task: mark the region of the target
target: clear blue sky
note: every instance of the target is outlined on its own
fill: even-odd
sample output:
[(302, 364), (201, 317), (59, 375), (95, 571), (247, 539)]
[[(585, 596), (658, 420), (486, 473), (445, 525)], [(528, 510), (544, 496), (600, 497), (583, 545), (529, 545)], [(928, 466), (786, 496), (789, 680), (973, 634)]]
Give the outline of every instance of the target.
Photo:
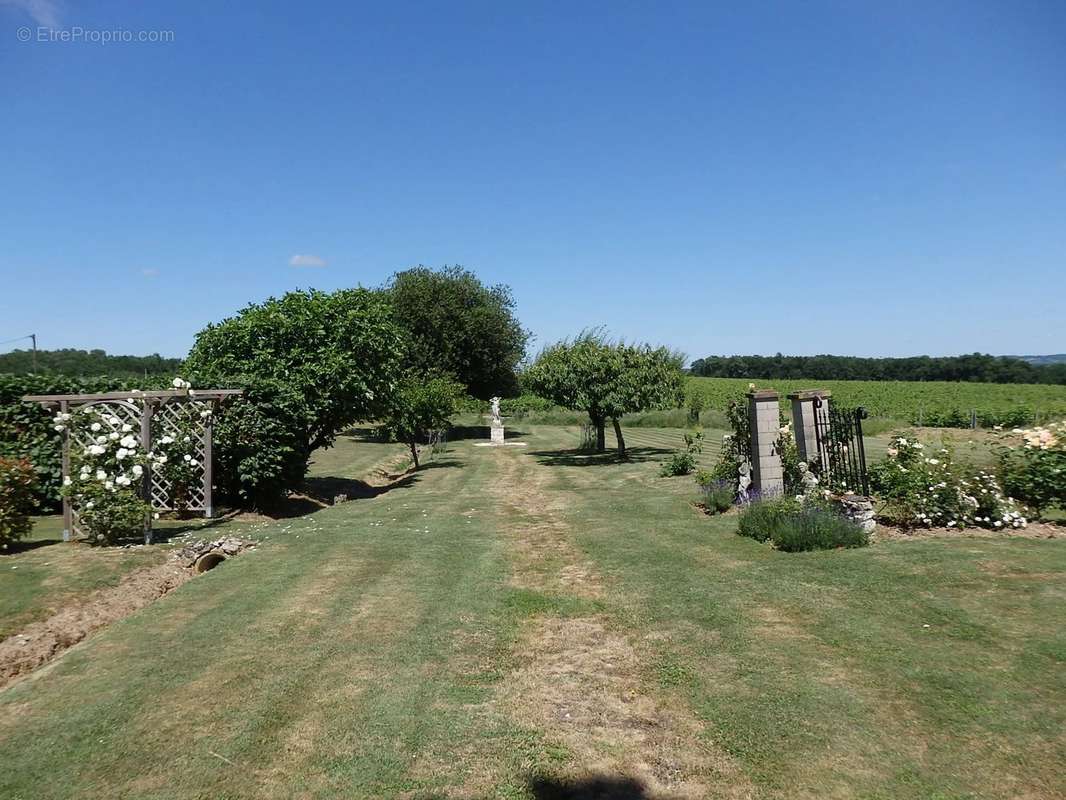
[[(695, 356), (765, 352), (885, 355), (1066, 352), (1066, 2), (566, 3), (169, 3), (0, 0), (0, 340), (36, 331), (42, 347), (101, 347), (113, 352), (185, 355), (196, 331), (247, 304), (298, 287), (372, 286), (410, 265), (464, 264), (488, 281), (509, 283), (538, 345), (598, 324), (625, 338), (671, 345)], [(172, 42), (39, 41), (38, 25), (69, 31), (173, 31)]]

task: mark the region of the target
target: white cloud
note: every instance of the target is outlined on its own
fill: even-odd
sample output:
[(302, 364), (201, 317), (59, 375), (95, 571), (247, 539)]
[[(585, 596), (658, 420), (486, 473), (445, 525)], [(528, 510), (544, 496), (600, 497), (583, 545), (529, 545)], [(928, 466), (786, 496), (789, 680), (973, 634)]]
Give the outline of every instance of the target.
[(327, 260), (317, 255), (305, 254), (296, 254), (291, 257), (289, 261), (290, 266), (297, 267), (323, 267), (327, 265)]
[(0, 4), (14, 7), (23, 11), (32, 17), (35, 22), (40, 26), (51, 28), (57, 28), (59, 24), (59, 5), (53, 0), (0, 0)]
[(159, 273), (158, 269), (153, 267), (144, 267), (146, 268), (141, 268), (140, 272), (143, 276), (150, 277), (156, 277)]

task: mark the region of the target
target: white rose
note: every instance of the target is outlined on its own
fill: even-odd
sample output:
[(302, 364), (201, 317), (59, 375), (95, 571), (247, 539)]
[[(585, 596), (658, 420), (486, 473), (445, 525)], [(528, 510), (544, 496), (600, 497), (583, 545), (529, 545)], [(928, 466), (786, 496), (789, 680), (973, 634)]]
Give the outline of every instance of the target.
[(72, 482), (72, 480), (70, 476), (65, 476), (63, 480), (63, 485), (66, 486), (70, 486)]
[(123, 424), (122, 427), (122, 431), (127, 433), (131, 431), (132, 431), (133, 427), (129, 424)]
[(104, 482), (107, 478), (107, 473), (103, 470), (97, 470), (96, 475), (96, 479)]
[(96, 432), (100, 431), (102, 426), (99, 422), (95, 422), (91, 424), (90, 429), (91, 431)]
[(126, 458), (129, 452), (124, 448), (119, 448), (117, 451), (115, 456), (117, 460), (122, 460)]
[(91, 455), (101, 455), (106, 452), (106, 448), (101, 445), (92, 445), (89, 449)]
[(183, 460), (189, 463), (192, 459), (191, 455), (187, 454), (183, 455)]
[(117, 432), (111, 432), (108, 436), (109, 440), (113, 441), (117, 441), (120, 437), (120, 434)]
[(199, 466), (199, 462), (195, 459), (191, 459), (189, 463), (190, 463), (190, 465), (194, 467)]
[(143, 468), (139, 465), (135, 465), (132, 467), (132, 471), (135, 476), (140, 477), (143, 473)]

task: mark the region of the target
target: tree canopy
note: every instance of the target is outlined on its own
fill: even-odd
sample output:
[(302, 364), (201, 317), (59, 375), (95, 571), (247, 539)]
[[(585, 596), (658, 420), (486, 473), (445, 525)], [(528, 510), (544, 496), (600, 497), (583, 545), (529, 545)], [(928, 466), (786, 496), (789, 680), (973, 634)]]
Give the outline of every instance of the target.
[(115, 378), (141, 378), (145, 376), (174, 375), (179, 372), (182, 360), (178, 358), (166, 358), (157, 354), (145, 356), (111, 355), (100, 349), (88, 350), (71, 349), (41, 350), (18, 349), (0, 355), (0, 372), (15, 374), (52, 374), (76, 377), (109, 376)]
[(638, 345), (610, 342), (600, 331), (586, 332), (573, 339), (562, 341), (545, 348), (525, 373), (524, 380), (532, 391), (562, 406), (587, 412), (596, 429), (597, 451), (605, 450), (605, 426), (608, 419), (613, 422), (620, 455), (625, 455), (625, 445), (619, 421), (623, 414), (659, 408), (676, 407), (683, 402), (684, 377), (681, 368), (684, 357), (664, 347), (654, 348), (646, 344)]
[(697, 376), (770, 379), (853, 380), (953, 381), (997, 383), (1033, 383), (1066, 384), (1066, 363), (1035, 364), (1021, 358), (980, 354), (945, 357), (920, 356), (901, 358), (867, 358), (828, 355), (806, 356), (784, 356), (779, 353), (774, 356), (711, 356), (693, 361), (690, 372)]
[(261, 506), (303, 479), (310, 456), (315, 449), (332, 445), (338, 432), (357, 420), (377, 418), (387, 410), (398, 377), (403, 350), (402, 331), (395, 323), (386, 297), (369, 290), (355, 289), (328, 293), (313, 290), (293, 292), (247, 307), (235, 316), (203, 329), (198, 335), (185, 367), (201, 385), (246, 387), (246, 395), (235, 401), (218, 424), (219, 459), (236, 483), (234, 488), (241, 497)]
[(419, 469), (418, 444), (426, 439), (430, 432), (447, 426), (464, 392), (464, 386), (448, 377), (439, 375), (427, 377), (409, 374), (399, 382), (384, 420), (384, 427), (393, 437), (409, 446), (415, 467)]
[(529, 334), (521, 325), (515, 314), (515, 303), (509, 287), (503, 285), (485, 286), (475, 274), (456, 265), (434, 270), (420, 266), (395, 274), (384, 289), (392, 305), (396, 322), (406, 332), (407, 348), (405, 364), (409, 369), (424, 375), (446, 373), (454, 375), (475, 398), (486, 399), (494, 395), (508, 396), (517, 393), (516, 368), (524, 357)]

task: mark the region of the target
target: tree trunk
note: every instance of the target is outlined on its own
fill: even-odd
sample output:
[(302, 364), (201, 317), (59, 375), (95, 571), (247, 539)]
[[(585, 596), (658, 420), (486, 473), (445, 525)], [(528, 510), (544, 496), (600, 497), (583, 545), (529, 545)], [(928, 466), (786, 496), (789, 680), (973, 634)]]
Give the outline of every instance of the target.
[(411, 439), (409, 443), (414, 464), (415, 470), (419, 469), (418, 449), (416, 440)]
[(617, 417), (613, 417), (612, 420), (617, 442), (617, 449), (619, 458), (623, 459), (627, 458), (625, 442), (623, 436), (619, 420)]
[(604, 452), (605, 448), (605, 418), (601, 417), (591, 417), (592, 423), (596, 430), (596, 452)]

